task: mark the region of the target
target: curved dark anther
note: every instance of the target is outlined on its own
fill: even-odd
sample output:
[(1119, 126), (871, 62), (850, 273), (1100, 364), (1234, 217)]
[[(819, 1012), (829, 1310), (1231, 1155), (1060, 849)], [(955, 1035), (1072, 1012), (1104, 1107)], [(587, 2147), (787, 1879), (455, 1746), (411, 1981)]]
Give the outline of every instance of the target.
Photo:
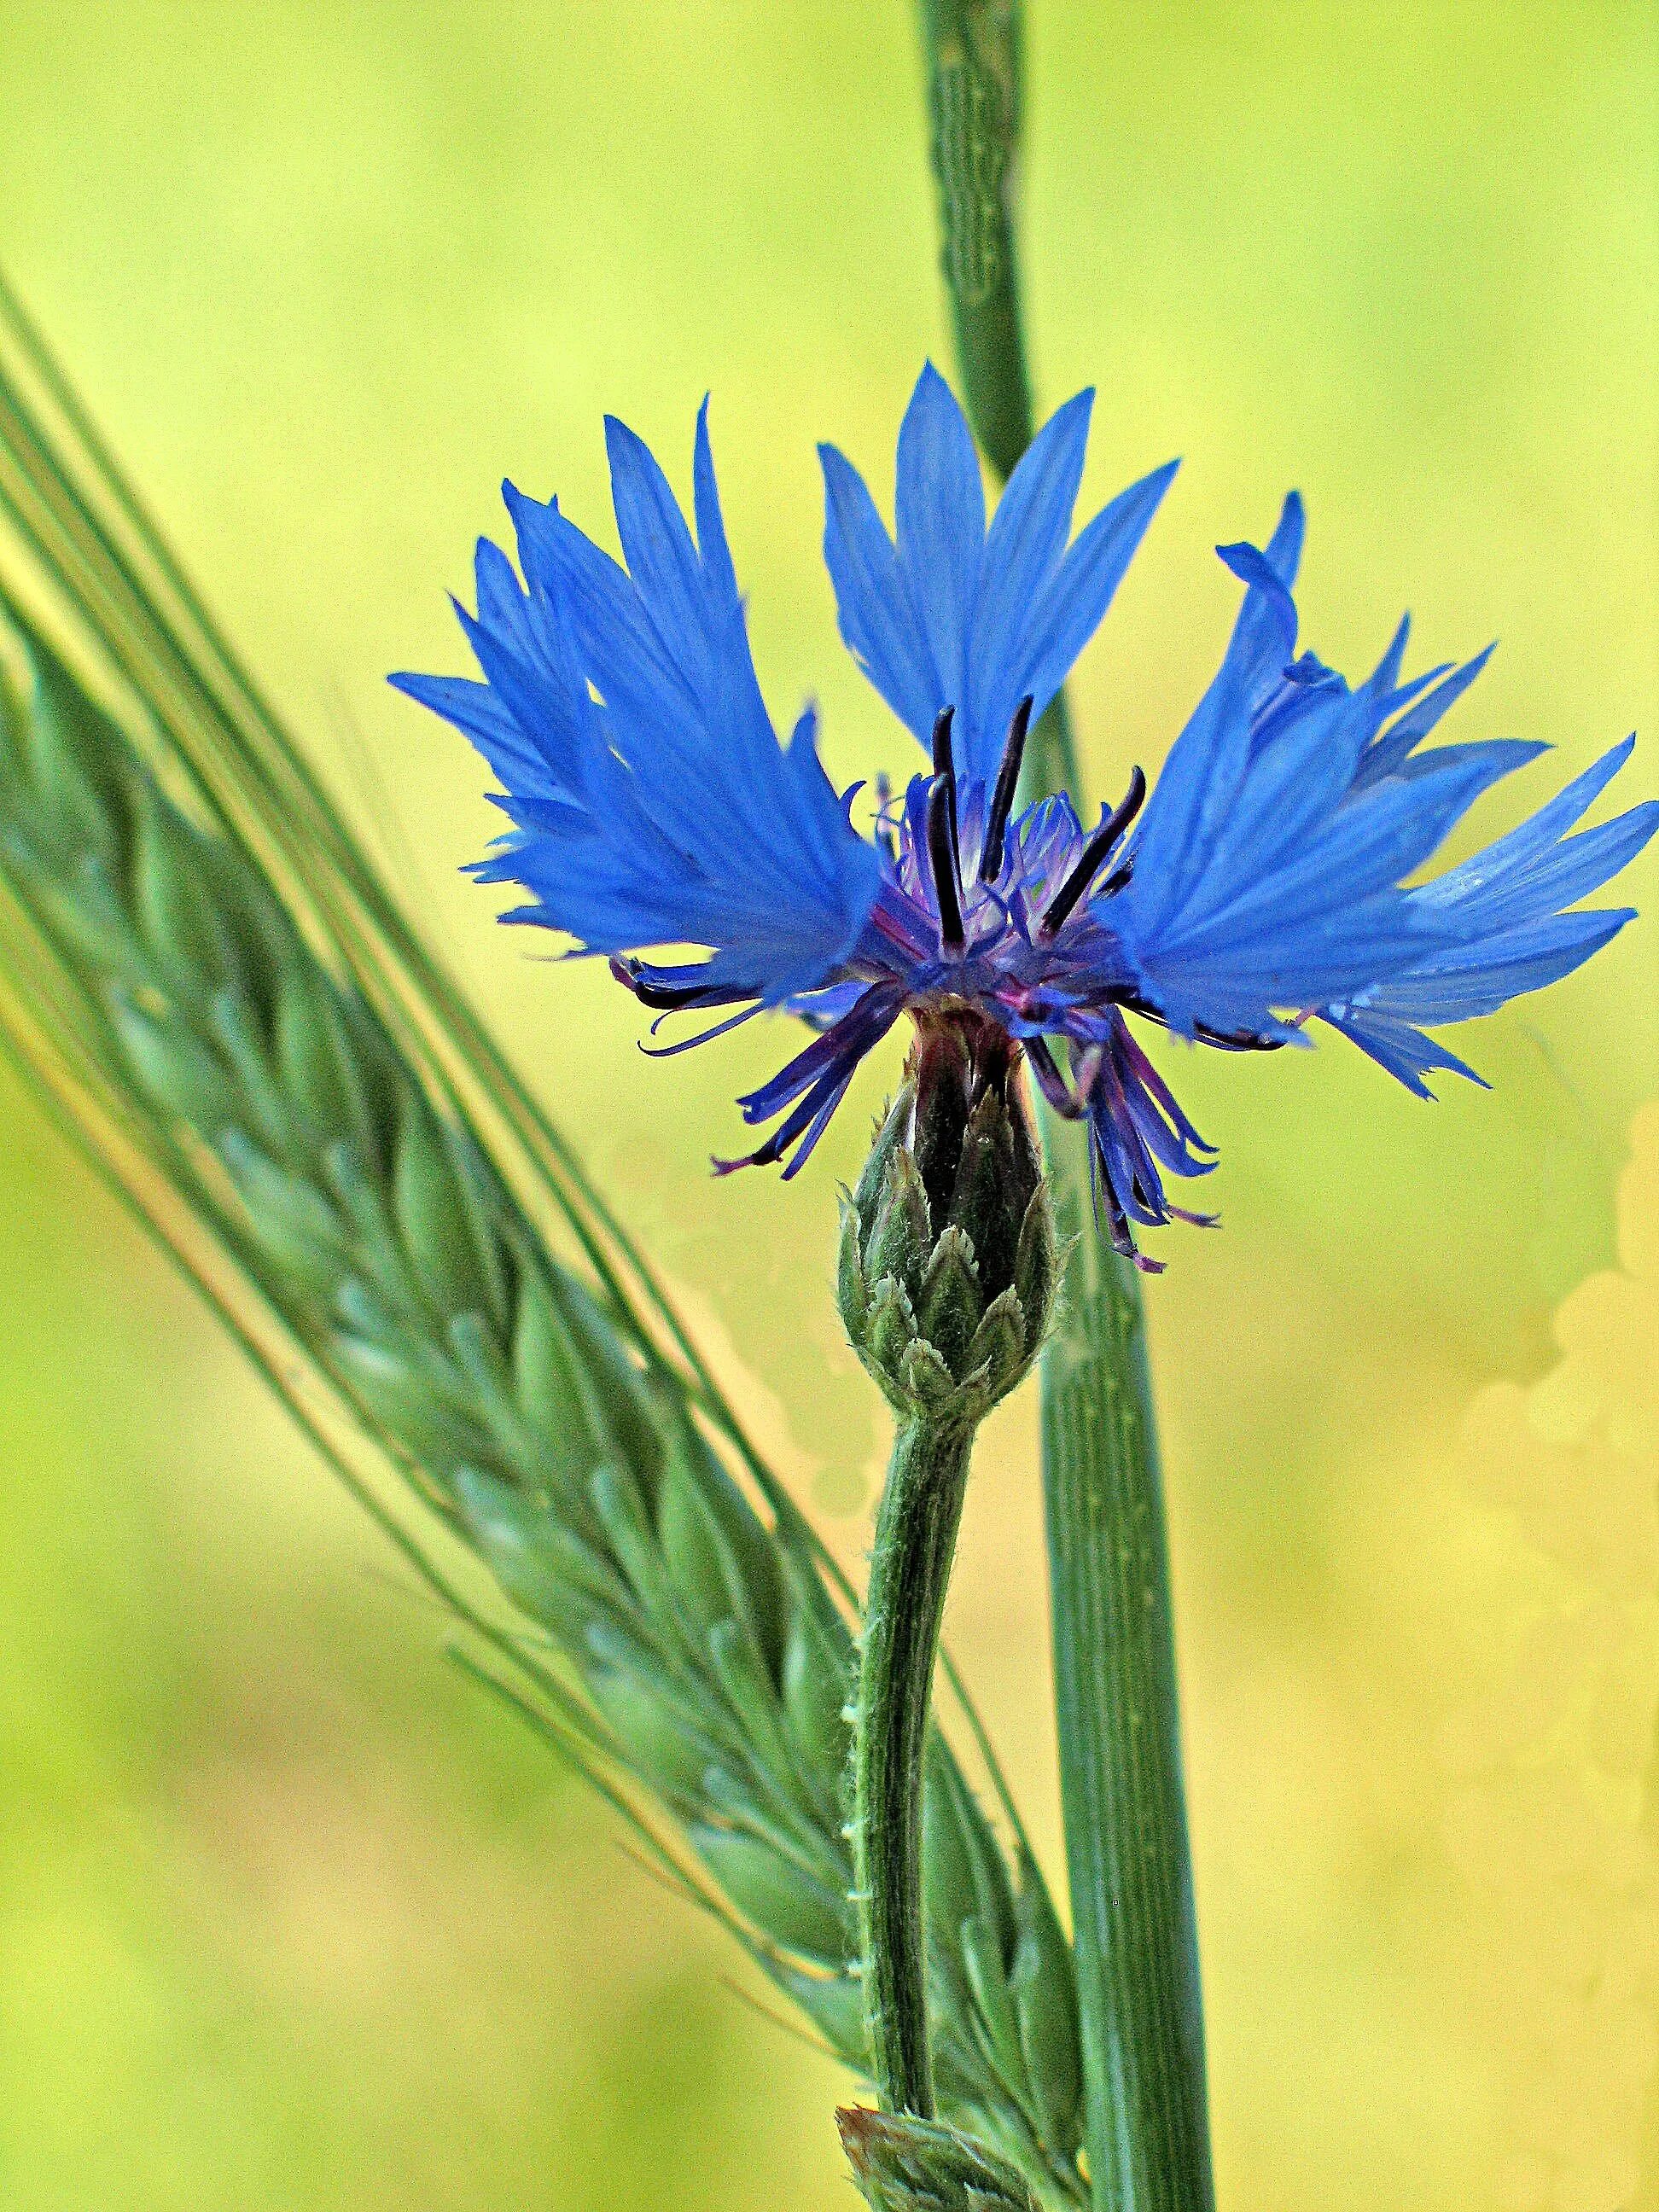
[(1005, 834), (1014, 804), (1034, 700), (1029, 693), (1018, 702), (1012, 717), (994, 789), (983, 839), (977, 879), (983, 884), (994, 884), (1000, 873), (1003, 861)]
[(955, 787), (953, 776), (947, 771), (935, 775), (929, 787), (927, 812), (927, 844), (939, 908), (941, 944), (948, 951), (961, 951), (965, 942), (957, 863), (954, 817)]
[(1289, 1040), (1280, 1037), (1264, 1037), (1253, 1031), (1222, 1031), (1200, 1020), (1194, 1020), (1194, 1033), (1206, 1042), (1226, 1050), (1237, 1051), (1271, 1051), (1282, 1048)]
[(935, 718), (932, 738), (933, 763), (935, 778), (943, 777), (948, 781), (951, 839), (955, 877), (960, 883), (960, 853), (957, 787), (951, 737), (955, 708), (947, 705)]
[(758, 992), (746, 986), (696, 984), (665, 984), (647, 979), (641, 962), (632, 957), (613, 957), (609, 963), (612, 977), (630, 991), (642, 1005), (655, 1011), (674, 1012), (690, 1006), (730, 1004), (761, 995)]
[[(1044, 936), (1054, 934), (1088, 890), (1099, 869), (1138, 815), (1146, 793), (1146, 780), (1138, 764), (1133, 770), (1127, 792), (1121, 803), (1091, 837), (1079, 860), (1042, 916), (1042, 930)], [(1119, 871), (1110, 880), (1110, 889), (1120, 889), (1127, 878), (1127, 869)]]

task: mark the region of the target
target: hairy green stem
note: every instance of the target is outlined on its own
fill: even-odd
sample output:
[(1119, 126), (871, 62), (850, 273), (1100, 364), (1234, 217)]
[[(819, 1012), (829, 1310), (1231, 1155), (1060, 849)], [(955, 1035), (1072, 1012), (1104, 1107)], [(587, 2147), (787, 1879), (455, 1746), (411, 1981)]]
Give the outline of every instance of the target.
[(972, 1439), (971, 1427), (924, 1419), (906, 1422), (899, 1430), (878, 1517), (866, 1606), (854, 1729), (854, 1853), (863, 1982), (872, 2075), (884, 2108), (931, 2120), (935, 2106), (927, 2008), (927, 1947), (921, 1880), (923, 1781), (932, 1680), (946, 1591), (961, 1519)]
[[(1087, 2154), (1097, 2212), (1206, 2212), (1213, 2203), (1196, 1928), (1181, 1761), (1178, 1698), (1161, 1475), (1139, 1280), (1101, 1239), (1094, 1219), (1086, 1139), (1044, 1112), (1043, 1138), (1061, 1229), (1074, 1237), (1058, 1332), (1042, 1361), (1043, 1454), (1063, 1804), (1084, 2045)], [(1019, 307), (1016, 216), (1021, 46), (1019, 0), (921, 0), (947, 289), (955, 326), (963, 398), (980, 445), (1005, 479), (1030, 441), (1033, 419)], [(1025, 798), (1075, 787), (1075, 753), (1063, 697), (1055, 698), (1027, 749)]]

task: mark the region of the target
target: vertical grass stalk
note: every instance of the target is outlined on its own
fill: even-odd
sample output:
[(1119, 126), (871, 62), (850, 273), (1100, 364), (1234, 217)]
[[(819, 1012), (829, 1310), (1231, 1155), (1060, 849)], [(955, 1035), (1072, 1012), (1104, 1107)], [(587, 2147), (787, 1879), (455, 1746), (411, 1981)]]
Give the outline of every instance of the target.
[[(1213, 2203), (1197, 1942), (1182, 1778), (1169, 1567), (1159, 1460), (1139, 1283), (1095, 1227), (1085, 1139), (1044, 1114), (1043, 1139), (1061, 1231), (1073, 1237), (1059, 1328), (1042, 1359), (1043, 1457), (1062, 1792), (1084, 2048), (1086, 2149), (1097, 2212), (1206, 2212)], [(963, 399), (983, 451), (1005, 478), (1030, 440), (1031, 405), (1019, 310), (1016, 203), (1022, 31), (1018, 0), (923, 0), (921, 9), (943, 237), (943, 270), (957, 337)], [(1027, 749), (1027, 798), (1073, 784), (1075, 754), (1062, 700), (1056, 699)]]
[(1091, 2182), (1100, 2212), (1206, 2212), (1213, 2205), (1197, 1934), (1184, 1793), (1170, 1573), (1159, 1456), (1139, 1283), (1091, 1220), (1085, 1146), (1076, 1128), (1051, 1127), (1044, 1131), (1062, 1231), (1076, 1235), (1061, 1325), (1045, 1355), (1042, 1375), (1042, 1442), (1062, 1788), (1082, 2018)]

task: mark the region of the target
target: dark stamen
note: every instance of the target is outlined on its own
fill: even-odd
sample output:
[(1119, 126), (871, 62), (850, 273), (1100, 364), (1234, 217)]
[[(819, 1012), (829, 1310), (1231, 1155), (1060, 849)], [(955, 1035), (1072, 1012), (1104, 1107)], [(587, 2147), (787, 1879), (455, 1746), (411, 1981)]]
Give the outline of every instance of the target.
[(927, 843), (939, 914), (940, 939), (945, 950), (960, 951), (965, 943), (956, 856), (953, 819), (955, 791), (953, 776), (947, 771), (934, 775), (928, 791), (927, 817)]
[(935, 718), (932, 740), (933, 761), (935, 777), (943, 776), (948, 780), (950, 797), (949, 807), (951, 837), (954, 872), (958, 881), (960, 878), (960, 854), (956, 782), (951, 738), (954, 708), (947, 705)]
[(1231, 1051), (1271, 1051), (1281, 1048), (1288, 1040), (1282, 1038), (1265, 1037), (1254, 1031), (1222, 1031), (1200, 1020), (1194, 1020), (1194, 1034), (1209, 1043)]
[(981, 883), (994, 884), (1000, 873), (1003, 861), (1005, 834), (1015, 798), (1034, 701), (1029, 694), (1018, 702), (1012, 717), (994, 789), (985, 830), (978, 875)]
[[(1133, 770), (1126, 797), (1090, 840), (1079, 860), (1043, 915), (1041, 932), (1046, 938), (1054, 936), (1087, 891), (1103, 864), (1133, 821), (1146, 798), (1146, 781), (1138, 764)], [(1120, 889), (1125, 878), (1121, 871), (1111, 880), (1112, 889)]]
[(610, 963), (611, 975), (648, 1008), (672, 1012), (695, 1006), (727, 1004), (760, 994), (744, 988), (695, 984), (664, 985), (645, 981), (638, 960), (613, 956)]

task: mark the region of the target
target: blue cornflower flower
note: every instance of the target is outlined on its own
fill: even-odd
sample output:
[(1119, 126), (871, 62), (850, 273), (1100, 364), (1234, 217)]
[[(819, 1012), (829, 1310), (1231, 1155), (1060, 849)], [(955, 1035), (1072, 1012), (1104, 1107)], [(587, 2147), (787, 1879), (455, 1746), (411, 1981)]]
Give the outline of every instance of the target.
[[(1567, 837), (1631, 751), (1618, 745), (1523, 825), (1445, 875), (1406, 887), (1480, 795), (1546, 748), (1513, 739), (1421, 749), (1488, 656), (1401, 681), (1407, 623), (1357, 689), (1296, 643), (1302, 503), (1292, 494), (1267, 546), (1218, 549), (1246, 593), (1221, 669), (1175, 744), (1150, 798), (1141, 772), (1091, 832), (1064, 794), (1014, 811), (1024, 738), (1099, 623), (1174, 473), (1173, 463), (1131, 486), (1068, 544), (1093, 395), (1083, 392), (1053, 416), (1015, 470), (988, 526), (980, 465), (963, 410), (931, 366), (918, 382), (897, 441), (896, 536), (847, 459), (824, 446), (825, 547), (843, 638), (878, 691), (932, 757), (896, 802), (882, 788), (873, 836), (861, 836), (820, 763), (811, 707), (782, 747), (761, 696), (716, 489), (704, 404), (695, 439), (693, 535), (656, 460), (622, 423), (606, 422), (621, 567), (558, 512), (505, 486), (524, 581), (495, 544), (477, 548), (476, 617), (457, 607), (484, 681), (405, 675), (392, 680), (463, 730), (487, 758), (513, 829), (474, 873), (523, 885), (532, 901), (506, 917), (567, 932), (654, 1010), (740, 1008), (672, 1051), (720, 1034), (767, 1007), (797, 1012), (819, 1032), (773, 1079), (738, 1102), (750, 1125), (775, 1124), (744, 1164), (804, 1164), (864, 1058), (902, 1015), (977, 1030), (1006, 1060), (1010, 1040), (1057, 1111), (1085, 1120), (1113, 1240), (1143, 1267), (1133, 1231), (1195, 1216), (1170, 1203), (1164, 1178), (1206, 1175), (1216, 1162), (1137, 1039), (1130, 1018), (1231, 1052), (1303, 1043), (1315, 1018), (1340, 1030), (1420, 1097), (1432, 1071), (1474, 1072), (1427, 1034), (1565, 975), (1616, 933), (1632, 910), (1567, 911), (1618, 872), (1659, 827), (1659, 802)], [(669, 966), (641, 956), (666, 946), (702, 947), (707, 958)]]

